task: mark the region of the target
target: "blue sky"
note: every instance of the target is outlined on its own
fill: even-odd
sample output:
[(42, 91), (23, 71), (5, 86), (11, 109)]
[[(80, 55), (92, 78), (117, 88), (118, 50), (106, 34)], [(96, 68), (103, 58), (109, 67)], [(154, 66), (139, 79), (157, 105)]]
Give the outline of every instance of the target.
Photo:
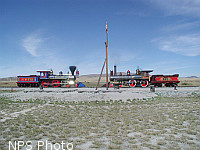
[(62, 70), (65, 74), (68, 70), (68, 66), (73, 65), (77, 66), (81, 75), (86, 74), (100, 73), (105, 57), (105, 43), (106, 38), (105, 31), (105, 21), (108, 20), (109, 48), (108, 46), (109, 66), (109, 70), (113, 70), (113, 64), (117, 65), (119, 71), (125, 72), (129, 69), (133, 73), (138, 65), (142, 69), (154, 69), (153, 74), (170, 74), (179, 73), (181, 77), (190, 76), (200, 76), (200, 0), (27, 0), (0, 0), (0, 77), (7, 77), (21, 75), (36, 74), (36, 70), (42, 70), (53, 69), (55, 74)]

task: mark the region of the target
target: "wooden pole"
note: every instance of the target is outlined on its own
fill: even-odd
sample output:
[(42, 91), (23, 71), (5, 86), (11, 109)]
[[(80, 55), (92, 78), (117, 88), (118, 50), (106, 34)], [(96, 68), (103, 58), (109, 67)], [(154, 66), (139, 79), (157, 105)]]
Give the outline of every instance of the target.
[(99, 77), (98, 84), (97, 82), (96, 91), (97, 89), (99, 84), (102, 74), (105, 64), (106, 64), (106, 90), (108, 90), (108, 57), (107, 53), (108, 41), (108, 37), (107, 24), (107, 20), (106, 22), (106, 43), (105, 41), (106, 49), (106, 58), (103, 65), (100, 76)]
[(108, 35), (107, 24), (107, 20), (106, 22), (106, 43), (105, 41), (106, 49), (106, 90), (108, 90), (108, 58), (107, 54), (108, 40)]
[(105, 58), (104, 62), (101, 72), (101, 74), (100, 74), (98, 82), (96, 86), (96, 91), (98, 88), (98, 86), (102, 75), (102, 71), (103, 72), (106, 60)]

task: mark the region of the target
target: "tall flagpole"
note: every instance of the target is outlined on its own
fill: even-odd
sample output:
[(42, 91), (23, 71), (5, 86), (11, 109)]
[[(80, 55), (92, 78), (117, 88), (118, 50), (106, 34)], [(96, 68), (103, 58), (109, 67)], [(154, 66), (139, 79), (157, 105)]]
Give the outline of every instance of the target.
[(106, 90), (108, 90), (108, 57), (107, 53), (108, 41), (108, 35), (107, 24), (107, 20), (106, 22), (106, 43), (105, 41), (106, 49)]

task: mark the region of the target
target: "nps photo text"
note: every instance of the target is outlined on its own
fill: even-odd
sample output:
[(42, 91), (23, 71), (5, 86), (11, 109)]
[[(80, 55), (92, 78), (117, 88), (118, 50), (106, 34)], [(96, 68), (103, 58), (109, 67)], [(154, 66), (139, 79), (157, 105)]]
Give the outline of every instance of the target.
[(32, 149), (40, 150), (42, 148), (45, 150), (73, 150), (73, 145), (72, 143), (68, 143), (63, 141), (60, 143), (54, 143), (54, 144), (50, 142), (47, 140), (43, 141), (9, 141), (9, 150), (22, 150), (20, 149), (29, 150), (34, 150)]

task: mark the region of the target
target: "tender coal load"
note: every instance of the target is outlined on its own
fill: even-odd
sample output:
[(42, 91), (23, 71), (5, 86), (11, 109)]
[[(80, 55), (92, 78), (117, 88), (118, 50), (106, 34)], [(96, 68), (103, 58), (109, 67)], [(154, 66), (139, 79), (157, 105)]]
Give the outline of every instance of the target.
[(76, 69), (76, 66), (69, 66), (70, 72), (71, 70), (71, 72), (73, 76)]

